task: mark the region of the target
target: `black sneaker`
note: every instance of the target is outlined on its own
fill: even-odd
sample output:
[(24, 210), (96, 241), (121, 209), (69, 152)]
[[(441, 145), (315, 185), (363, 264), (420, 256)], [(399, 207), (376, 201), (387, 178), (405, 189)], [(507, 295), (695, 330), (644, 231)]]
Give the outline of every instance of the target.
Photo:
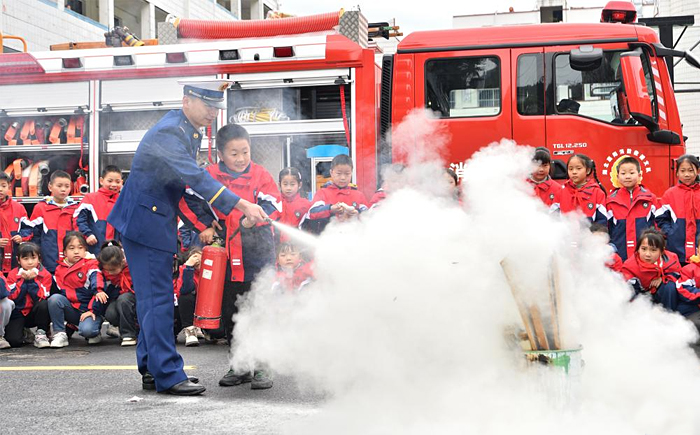
[(219, 380), (219, 385), (223, 387), (236, 386), (245, 383), (250, 383), (253, 379), (249, 371), (243, 374), (236, 374), (232, 368)]
[(272, 388), (273, 382), (270, 376), (265, 371), (259, 370), (255, 370), (251, 384), (251, 389), (255, 390), (260, 389), (267, 389)]

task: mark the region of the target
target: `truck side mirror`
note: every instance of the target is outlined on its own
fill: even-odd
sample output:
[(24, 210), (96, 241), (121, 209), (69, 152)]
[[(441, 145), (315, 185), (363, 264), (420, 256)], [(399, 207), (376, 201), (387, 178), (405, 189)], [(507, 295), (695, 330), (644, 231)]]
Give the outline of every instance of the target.
[(700, 60), (693, 54), (689, 51), (685, 51), (684, 53), (684, 57), (687, 63), (696, 68), (700, 69)]
[(601, 66), (603, 58), (603, 50), (600, 48), (595, 48), (589, 45), (585, 45), (570, 51), (570, 65), (573, 70), (580, 71), (591, 71), (597, 69)]
[(630, 115), (637, 121), (644, 126), (651, 132), (658, 130), (658, 124), (654, 121), (650, 97), (647, 90), (645, 76), (641, 60), (642, 52), (640, 48), (633, 51), (620, 54), (620, 65), (629, 108)]

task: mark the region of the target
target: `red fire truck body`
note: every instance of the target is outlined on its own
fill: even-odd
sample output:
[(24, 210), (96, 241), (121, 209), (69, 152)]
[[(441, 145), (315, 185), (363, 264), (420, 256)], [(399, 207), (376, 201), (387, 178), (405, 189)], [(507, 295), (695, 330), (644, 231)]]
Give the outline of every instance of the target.
[[(640, 160), (645, 184), (659, 195), (675, 181), (673, 160), (685, 152), (685, 143), (671, 81), (657, 36), (653, 30), (643, 26), (619, 23), (575, 24), (546, 24), (421, 32), (411, 33), (399, 44), (397, 54), (384, 59), (384, 77), (391, 77), (391, 84), (385, 83), (383, 89), (391, 92), (391, 98), (383, 96), (382, 101), (391, 101), (391, 110), (384, 110), (394, 127), (416, 108), (433, 109), (437, 119), (425, 121), (443, 125), (452, 138), (444, 157), (459, 174), (464, 161), (480, 148), (503, 138), (513, 139), (518, 144), (549, 148), (558, 169), (565, 176), (565, 163), (574, 153), (582, 153), (594, 158), (602, 182), (611, 189), (615, 162), (624, 155), (632, 155)], [(638, 57), (635, 86), (641, 84), (646, 94), (635, 98), (644, 99), (648, 115), (643, 123), (630, 114), (628, 103), (633, 77), (623, 77), (624, 53), (636, 51)], [(572, 68), (571, 51), (589, 53), (599, 48), (597, 65)], [(389, 119), (382, 118), (382, 127), (385, 131)]]

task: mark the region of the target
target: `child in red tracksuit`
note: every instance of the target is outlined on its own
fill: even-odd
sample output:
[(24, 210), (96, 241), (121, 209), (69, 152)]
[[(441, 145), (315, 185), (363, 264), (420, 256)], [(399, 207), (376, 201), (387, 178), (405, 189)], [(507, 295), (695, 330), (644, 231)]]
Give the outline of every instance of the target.
[[(249, 291), (254, 279), (265, 267), (273, 265), (275, 259), (274, 236), (269, 222), (256, 223), (252, 222), (235, 208), (227, 217), (216, 210), (219, 225), (224, 222), (221, 232), (224, 236), (229, 263), (227, 269), (227, 279), (224, 286), (222, 309), (223, 328), (228, 342), (231, 342), (234, 325), (232, 318), (237, 312), (236, 299)], [(236, 124), (229, 124), (219, 129), (216, 135), (219, 163), (207, 167), (207, 171), (218, 181), (241, 198), (257, 204), (264, 210), (271, 220), (278, 220), (282, 210), (281, 196), (273, 178), (264, 168), (251, 161), (249, 136), (245, 128)], [(199, 237), (207, 243), (218, 230), (213, 225), (215, 218), (207, 214), (204, 206), (190, 195), (180, 204), (183, 221), (195, 228), (200, 228), (202, 224), (209, 227)], [(218, 382), (222, 386), (232, 386), (251, 381), (250, 373), (235, 373), (231, 370)], [(263, 371), (258, 370), (252, 377), (252, 389), (265, 389), (272, 387), (272, 382)]]
[[(679, 307), (678, 311), (685, 316), (692, 314), (700, 310), (700, 248), (696, 248), (696, 253), (688, 259), (688, 264), (683, 267), (681, 271), (681, 277), (677, 283), (677, 289), (679, 296)], [(695, 243), (700, 242), (700, 236)]]
[(351, 158), (343, 153), (333, 158), (330, 171), (331, 181), (325, 184), (314, 196), (311, 207), (300, 222), (300, 228), (319, 235), (325, 228), (333, 217), (341, 221), (356, 217), (361, 212), (367, 210), (367, 201), (363, 193), (359, 191), (355, 185), (351, 184), (353, 165)]
[(533, 159), (533, 163), (538, 167), (532, 172), (527, 180), (532, 186), (535, 193), (547, 207), (551, 207), (555, 203), (559, 204), (562, 190), (562, 185), (551, 179), (549, 175), (551, 166), (551, 156), (548, 150), (542, 147), (537, 147)]
[[(279, 172), (279, 185), (282, 196), (282, 213), (279, 222), (296, 228), (309, 209), (311, 204), (309, 200), (301, 196), (299, 192), (302, 185), (301, 172), (296, 168), (292, 167), (288, 167)], [(288, 240), (288, 236), (281, 234), (281, 241)]]
[(273, 285), (273, 289), (279, 289), (285, 291), (298, 291), (313, 281), (312, 264), (304, 262), (302, 255), (297, 246), (289, 242), (284, 242), (278, 247), (277, 262), (276, 268), (277, 270), (276, 280)]
[(375, 193), (370, 200), (369, 208), (372, 209), (376, 208), (380, 202), (386, 198), (387, 193), (391, 192), (400, 187), (401, 175), (404, 169), (404, 166), (400, 164), (390, 164), (384, 166), (381, 171), (382, 179), (381, 187)]
[(39, 247), (33, 243), (24, 243), (19, 246), (17, 255), (19, 266), (7, 274), (7, 282), (9, 293), (9, 299), (14, 301), (15, 307), (5, 331), (5, 336), (12, 347), (19, 347), (23, 345), (23, 331), (25, 327), (37, 327), (34, 342), (34, 346), (38, 348), (47, 348), (50, 344), (47, 335), (49, 331), (50, 319), (47, 300), (50, 294), (54, 277), (41, 265), (41, 253)]
[(0, 172), (0, 248), (3, 252), (2, 264), (1, 268), (3, 273), (7, 274), (17, 266), (16, 248), (21, 243), (31, 240), (32, 234), (31, 230), (24, 230), (20, 235), (20, 229), (21, 223), (27, 219), (27, 213), (25, 207), (12, 199), (11, 195), (10, 186), (12, 181), (9, 175), (4, 172)]
[(122, 174), (120, 169), (112, 164), (104, 168), (99, 179), (100, 189), (96, 192), (86, 194), (74, 214), (79, 231), (84, 235), (89, 246), (89, 251), (96, 256), (99, 254), (100, 248), (107, 240), (116, 239), (117, 237), (112, 226), (107, 223), (107, 218), (113, 207), (117, 199), (122, 186)]
[(678, 255), (682, 263), (688, 263), (690, 257), (695, 255), (697, 246), (695, 242), (698, 234), (698, 225), (700, 221), (700, 183), (698, 183), (698, 174), (700, 170), (700, 160), (693, 155), (687, 154), (680, 157), (676, 163), (678, 184), (670, 188), (664, 193), (659, 210), (659, 220), (669, 222), (666, 231), (668, 249)]
[(621, 159), (615, 169), (619, 186), (608, 197), (606, 207), (608, 211), (608, 225), (611, 242), (616, 246), (617, 250), (623, 261), (632, 256), (636, 250), (636, 242), (642, 232), (649, 228), (653, 228), (658, 224), (666, 233), (668, 224), (665, 220), (657, 220), (655, 216), (657, 212), (657, 198), (653, 193), (640, 184), (641, 180), (641, 167), (639, 163), (634, 157), (626, 156)]
[(108, 240), (101, 247), (97, 259), (103, 276), (105, 291), (109, 298), (105, 313), (105, 318), (110, 324), (119, 328), (121, 346), (132, 346), (137, 344), (138, 331), (136, 309), (136, 300), (133, 283), (122, 247), (116, 240)]
[(24, 221), (23, 228), (30, 228), (33, 232), (33, 242), (40, 246), (42, 253), (42, 262), (49, 272), (54, 273), (58, 264), (63, 261), (63, 240), (66, 233), (77, 229), (73, 216), (78, 207), (78, 202), (68, 196), (72, 188), (71, 176), (63, 171), (57, 170), (50, 175), (49, 189), (52, 195), (36, 205), (29, 221)]
[(193, 324), (196, 299), (196, 293), (201, 277), (201, 260), (202, 252), (201, 248), (194, 247), (189, 251), (187, 260), (179, 268), (179, 273), (174, 288), (181, 327), (185, 335), (185, 346), (199, 346), (199, 335), (203, 334), (201, 330)]
[(680, 262), (675, 254), (665, 250), (665, 240), (662, 234), (656, 229), (648, 229), (641, 234), (634, 254), (623, 263), (622, 274), (635, 291), (635, 297), (640, 294), (650, 294), (654, 302), (660, 304), (670, 311), (686, 310), (684, 306), (680, 303), (676, 284), (681, 274)]
[(606, 197), (605, 192), (598, 181), (594, 161), (587, 156), (582, 154), (575, 154), (570, 157), (567, 163), (568, 178), (561, 193), (559, 204), (553, 203), (553, 210), (559, 210), (563, 213), (569, 213), (577, 210), (583, 213), (590, 221), (602, 224), (607, 224), (607, 212), (605, 208)]
[(57, 266), (54, 278), (58, 293), (52, 294), (48, 301), (49, 311), (54, 332), (51, 348), (67, 347), (69, 343), (64, 324), (66, 322), (78, 326), (79, 333), (88, 340), (89, 345), (101, 342), (101, 328), (105, 307), (108, 301), (108, 296), (104, 291), (104, 282), (97, 260), (86, 258), (88, 246), (82, 234), (76, 231), (67, 232), (63, 240), (64, 248), (64, 258)]

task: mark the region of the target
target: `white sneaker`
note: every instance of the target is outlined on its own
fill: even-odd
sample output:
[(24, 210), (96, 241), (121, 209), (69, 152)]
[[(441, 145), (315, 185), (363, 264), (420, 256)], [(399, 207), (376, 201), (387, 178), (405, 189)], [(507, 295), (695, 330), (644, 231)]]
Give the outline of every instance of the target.
[(185, 337), (185, 345), (188, 347), (193, 346), (197, 346), (199, 345), (199, 341), (194, 326), (191, 326), (184, 329)]
[(121, 340), (121, 346), (125, 347), (126, 346), (133, 346), (137, 344), (137, 339), (132, 337), (126, 337)]
[(64, 332), (57, 332), (53, 337), (51, 341), (50, 346), (52, 348), (61, 348), (65, 347), (69, 345), (68, 335)]
[(114, 338), (118, 338), (120, 337), (120, 333), (119, 328), (110, 324), (107, 329), (106, 332), (107, 336), (110, 337)]
[(198, 327), (194, 327), (195, 331), (196, 331), (196, 335), (198, 339), (204, 339), (205, 337), (203, 332), (201, 328)]
[(35, 348), (46, 348), (51, 346), (51, 344), (44, 330), (40, 329), (38, 329), (34, 337), (33, 343)]
[(35, 335), (30, 328), (24, 328), (23, 331), (23, 339), (25, 344), (29, 344), (34, 342), (35, 340)]
[(0, 349), (7, 349), (11, 347), (10, 343), (3, 337), (5, 336), (0, 336)]
[(102, 339), (102, 338), (101, 334), (94, 337), (90, 338), (87, 339), (88, 343), (89, 344), (91, 345), (101, 343)]

